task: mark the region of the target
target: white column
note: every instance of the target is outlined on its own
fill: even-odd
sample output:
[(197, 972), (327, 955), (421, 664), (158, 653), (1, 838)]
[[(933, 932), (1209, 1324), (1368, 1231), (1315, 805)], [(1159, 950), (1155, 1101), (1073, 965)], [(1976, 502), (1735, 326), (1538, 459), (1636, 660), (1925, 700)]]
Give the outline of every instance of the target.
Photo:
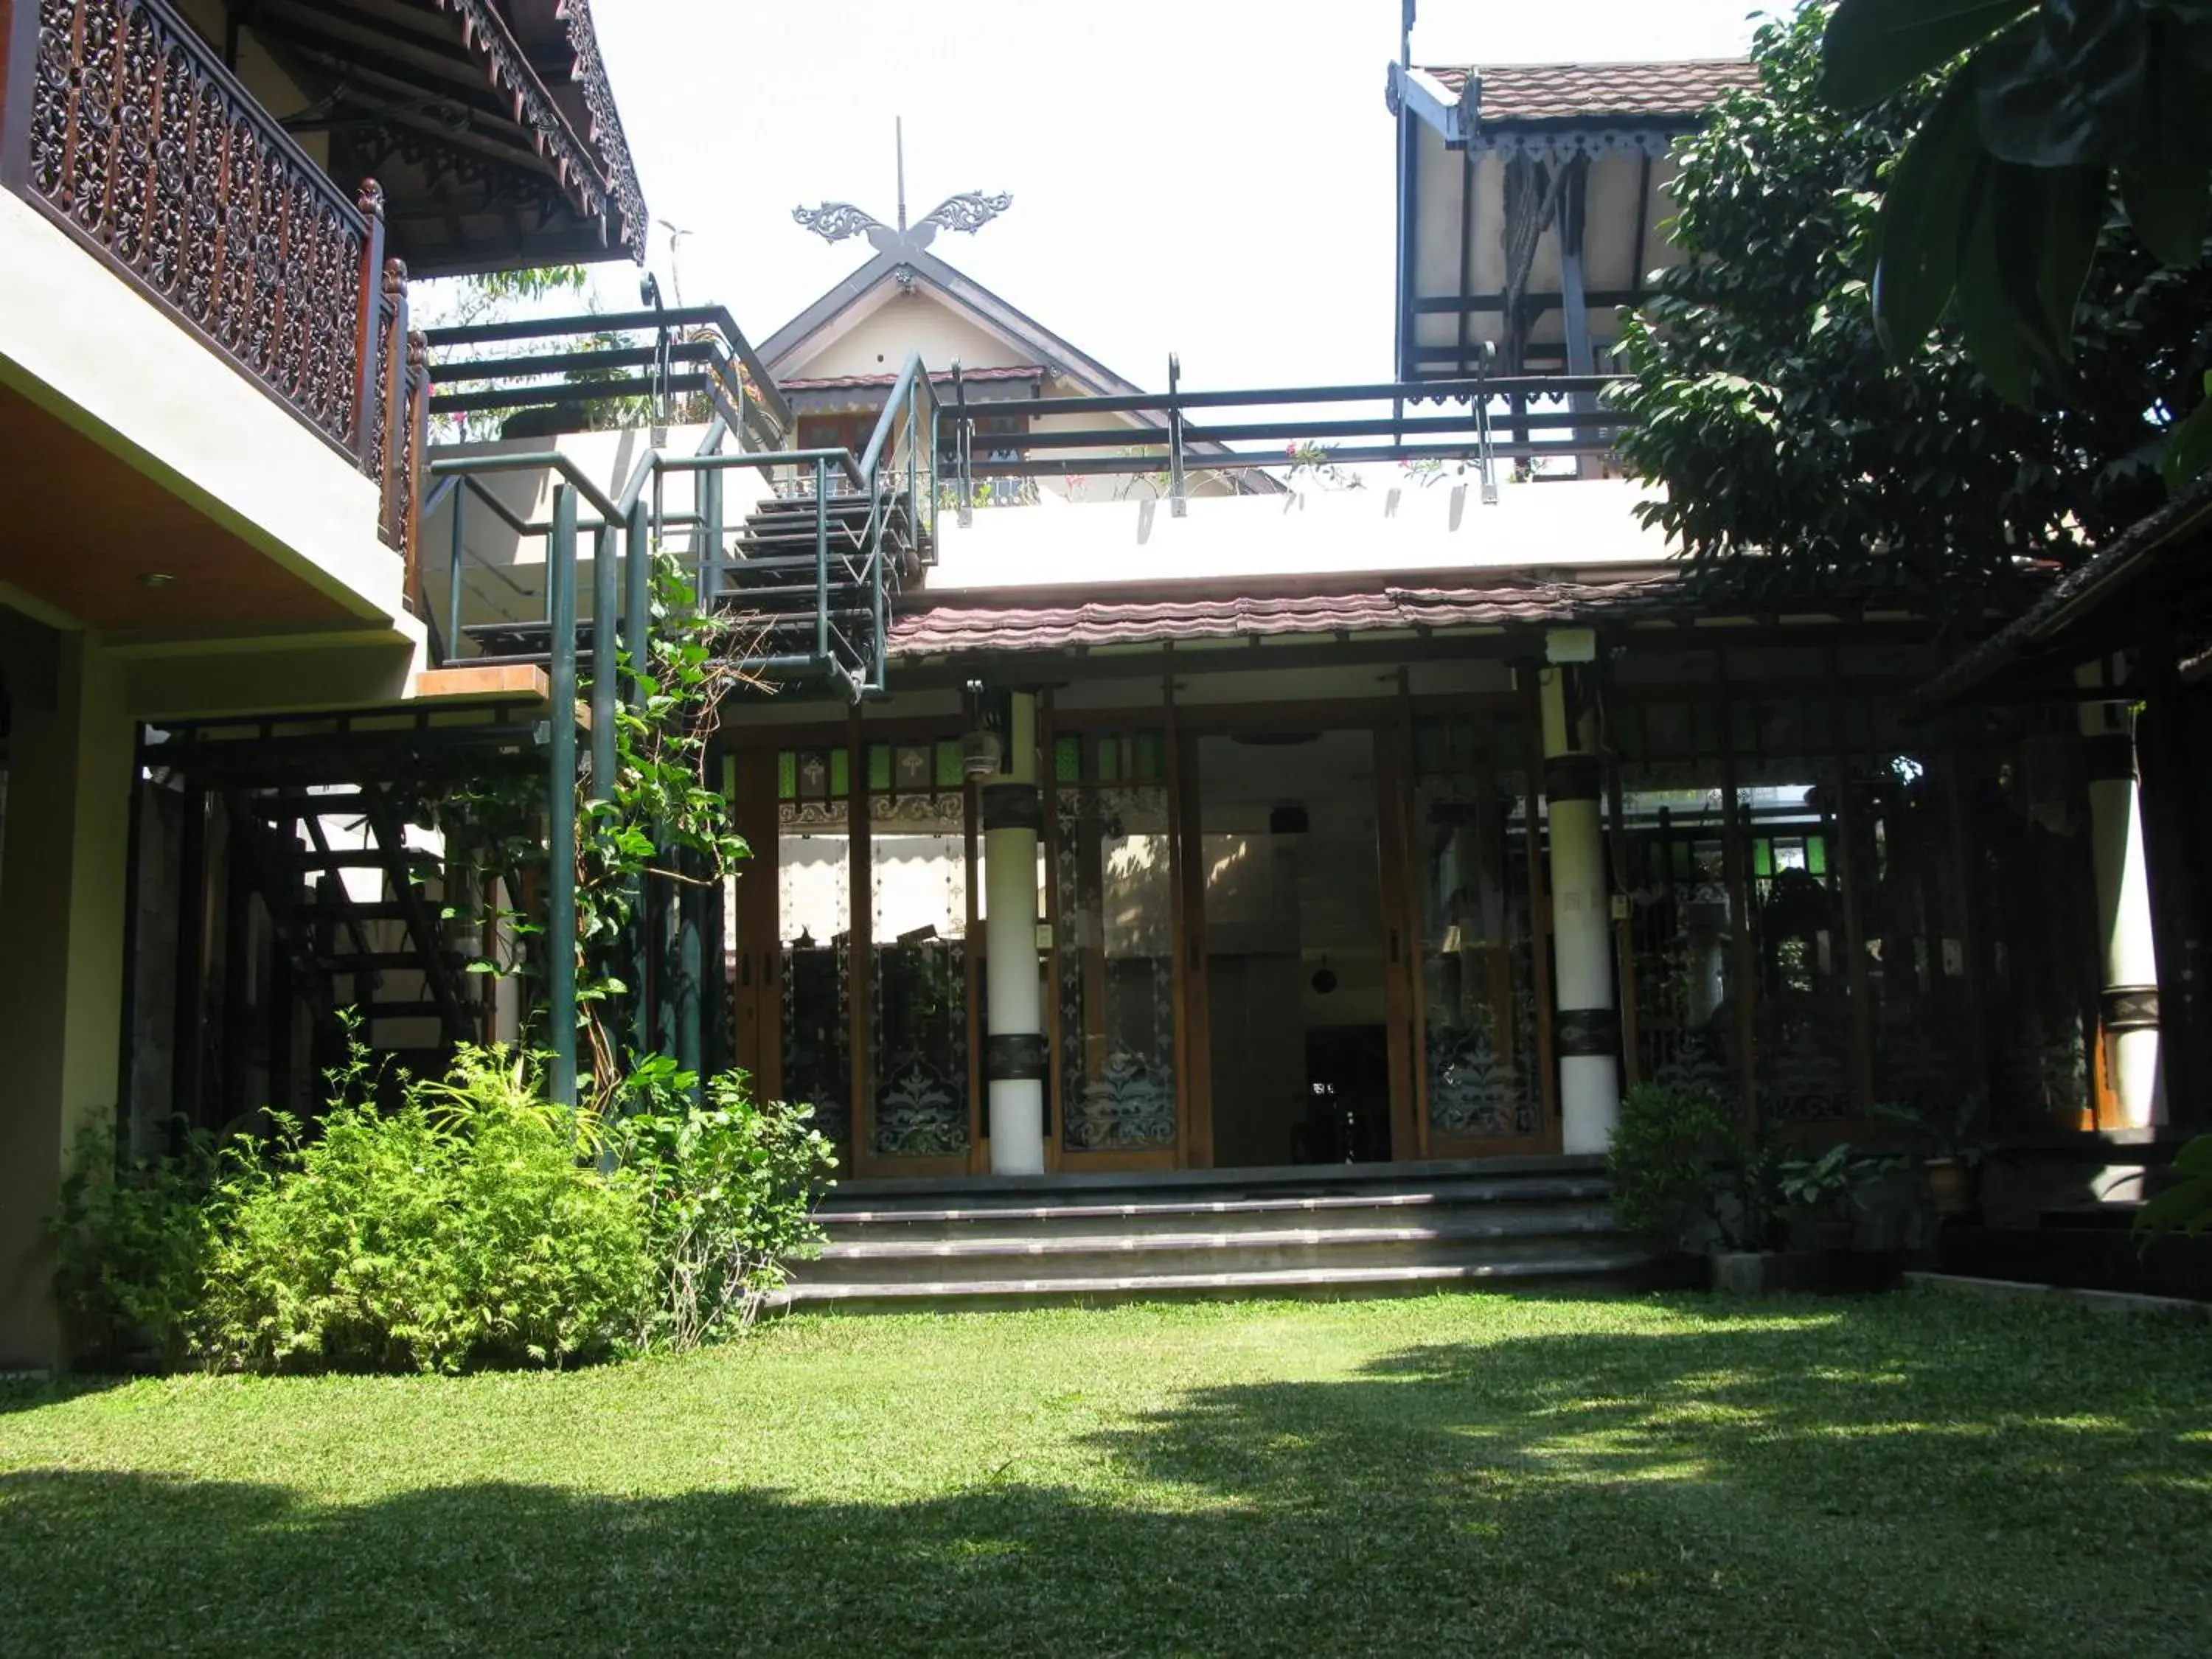
[[(2087, 785), (2100, 946), (2100, 1015), (2105, 1034), (2108, 1072), (2124, 1127), (2148, 1127), (2166, 1117), (2160, 1072), (2157, 969), (2134, 757), (2132, 720), (2123, 702), (2081, 704), (2080, 720), (2087, 739)], [(2102, 683), (2102, 664), (2079, 669), (2076, 682), (2091, 689)]]
[(1045, 1109), (1048, 1049), (1044, 1033), (1036, 939), (1038, 912), (1037, 848), (1042, 822), (1042, 798), (1038, 785), (1035, 694), (1018, 691), (1012, 694), (1007, 754), (1001, 770), (981, 791), (984, 833), (988, 1034), (986, 1055), (992, 1173), (1002, 1175), (1042, 1174), (1045, 1167)]
[(1589, 745), (1593, 720), (1573, 708), (1567, 677), (1575, 671), (1557, 659), (1590, 661), (1595, 643), (1581, 630), (1562, 630), (1549, 643), (1556, 662), (1543, 671), (1541, 690), (1556, 994), (1554, 1034), (1559, 1062), (1563, 1150), (1569, 1153), (1600, 1153), (1608, 1149), (1620, 1105), (1619, 1030), (1600, 811), (1601, 766)]

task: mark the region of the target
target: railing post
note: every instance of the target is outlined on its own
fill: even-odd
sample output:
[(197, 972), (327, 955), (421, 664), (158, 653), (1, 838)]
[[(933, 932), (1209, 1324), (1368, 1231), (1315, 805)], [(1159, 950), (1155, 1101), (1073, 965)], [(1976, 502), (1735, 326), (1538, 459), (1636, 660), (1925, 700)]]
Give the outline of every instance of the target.
[(618, 644), (616, 622), (619, 603), (616, 529), (610, 525), (599, 531), (594, 548), (592, 681), (590, 695), (591, 718), (592, 797), (602, 802), (613, 799), (617, 767), (616, 714)]
[(719, 469), (702, 472), (696, 477), (702, 522), (702, 544), (696, 595), (696, 610), (702, 617), (709, 612), (720, 585), (724, 528), (723, 511), (725, 473)]
[(384, 440), (381, 472), (382, 519), (386, 543), (396, 548), (401, 546), (398, 507), (398, 484), (405, 449), (405, 343), (408, 329), (407, 273), (404, 263), (396, 258), (386, 261), (383, 280), (385, 303), (390, 317), (390, 349), (385, 349), (380, 329), (379, 364), (380, 394), (384, 401)]
[[(647, 500), (641, 495), (626, 526), (627, 554), (624, 573), (623, 641), (630, 662), (627, 701), (633, 711), (642, 708), (645, 698), (642, 679), (650, 671), (652, 523)], [(623, 954), (630, 1000), (630, 1039), (633, 1054), (641, 1056), (654, 1049), (651, 1009), (653, 933), (650, 924), (650, 876), (641, 875), (628, 891), (629, 920), (626, 929)]]
[(649, 648), (652, 552), (647, 503), (641, 498), (627, 526), (627, 553), (624, 573), (623, 642), (630, 659), (628, 701), (634, 709), (642, 706), (644, 696), (641, 678), (650, 671)]
[(462, 611), (462, 574), (465, 556), (464, 514), (470, 487), (465, 478), (457, 479), (451, 492), (453, 501), (447, 608), (447, 625), (445, 641), (446, 661), (449, 663), (459, 659)]
[[(704, 1000), (704, 953), (702, 920), (706, 893), (698, 882), (702, 860), (687, 849), (677, 855), (678, 870), (687, 878), (678, 890), (678, 935), (676, 981), (677, 1015), (677, 1059), (681, 1068), (696, 1075), (705, 1070), (702, 1035), (702, 1009)], [(698, 1085), (693, 1085), (693, 1097), (697, 1098)]]
[(577, 1066), (575, 738), (576, 642), (575, 566), (578, 501), (571, 485), (556, 485), (548, 548), (548, 578), (551, 596), (548, 786), (549, 895), (548, 904), (550, 1092), (555, 1103), (573, 1107), (578, 1103)]
[(825, 665), (830, 660), (829, 579), (829, 515), (827, 504), (828, 461), (818, 456), (815, 462), (817, 628), (816, 632), (816, 656)]
[(359, 191), (358, 207), (367, 223), (361, 272), (356, 347), (355, 448), (359, 465), (364, 472), (373, 472), (375, 400), (381, 385), (379, 362), (381, 347), (381, 319), (386, 238), (385, 192), (377, 180), (365, 179)]
[(426, 613), (421, 587), (421, 504), (423, 501), (422, 483), (428, 445), (428, 410), (430, 382), (427, 341), (418, 331), (406, 336), (406, 370), (408, 408), (405, 455), (398, 508), (402, 518), (400, 543), (404, 568), (404, 596), (411, 613), (420, 617)]
[(963, 528), (972, 526), (972, 439), (971, 424), (965, 398), (964, 381), (960, 363), (956, 359), (951, 368), (956, 398), (955, 459), (957, 489), (956, 513), (957, 525)]
[(1171, 507), (1171, 517), (1187, 517), (1186, 478), (1184, 466), (1184, 437), (1182, 412), (1179, 395), (1180, 368), (1178, 354), (1170, 354), (1169, 368), (1169, 440)]

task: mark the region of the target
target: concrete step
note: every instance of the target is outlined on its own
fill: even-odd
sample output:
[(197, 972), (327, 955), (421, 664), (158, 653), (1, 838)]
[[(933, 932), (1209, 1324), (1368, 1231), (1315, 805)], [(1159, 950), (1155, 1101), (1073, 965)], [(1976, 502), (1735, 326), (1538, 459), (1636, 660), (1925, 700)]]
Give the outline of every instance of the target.
[(1194, 1273), (902, 1281), (793, 1282), (767, 1299), (770, 1309), (785, 1310), (885, 1311), (948, 1310), (997, 1307), (1204, 1298), (1268, 1297), (1341, 1297), (1430, 1293), (1443, 1290), (1612, 1286), (1643, 1262), (1640, 1253), (1618, 1249), (1468, 1262), (1365, 1267), (1319, 1266)]
[(954, 1238), (979, 1231), (1096, 1236), (1202, 1221), (1209, 1231), (1278, 1229), (1296, 1218), (1311, 1218), (1314, 1225), (1419, 1225), (1472, 1209), (1511, 1205), (1516, 1212), (1603, 1204), (1610, 1190), (1601, 1179), (1561, 1177), (1433, 1183), (1399, 1191), (1360, 1188), (1285, 1194), (1259, 1188), (1249, 1194), (1196, 1194), (1187, 1197), (1159, 1189), (1070, 1194), (1066, 1201), (1041, 1202), (1012, 1196), (1001, 1200), (964, 1197), (946, 1204), (846, 1200), (835, 1193), (815, 1217), (835, 1238), (881, 1231), (914, 1238)]
[(1500, 1262), (1570, 1253), (1593, 1243), (1616, 1248), (1620, 1238), (1608, 1217), (1599, 1213), (1547, 1224), (1465, 1223), (1446, 1227), (1355, 1227), (1222, 1232), (1143, 1231), (1106, 1237), (979, 1237), (945, 1242), (881, 1240), (826, 1245), (820, 1258), (800, 1266), (793, 1275), (804, 1284), (942, 1281), (951, 1279), (1075, 1279), (1337, 1267), (1413, 1267)]

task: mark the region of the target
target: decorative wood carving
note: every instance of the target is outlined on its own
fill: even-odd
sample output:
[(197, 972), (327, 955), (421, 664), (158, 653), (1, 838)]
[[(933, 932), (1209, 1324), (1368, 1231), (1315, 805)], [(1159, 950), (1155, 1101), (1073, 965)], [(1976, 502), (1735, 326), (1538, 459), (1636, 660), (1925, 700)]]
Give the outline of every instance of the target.
[(37, 0), (35, 50), (7, 65), (8, 143), (0, 176), (367, 471), (386, 491), (380, 527), (387, 543), (403, 548), (413, 508), (414, 447), (402, 431), (403, 466), (386, 467), (387, 429), (415, 405), (414, 380), (427, 372), (407, 358), (404, 267), (385, 265), (382, 292), (364, 292), (381, 261), (381, 191), (368, 183), (357, 208), (252, 98), (166, 0)]

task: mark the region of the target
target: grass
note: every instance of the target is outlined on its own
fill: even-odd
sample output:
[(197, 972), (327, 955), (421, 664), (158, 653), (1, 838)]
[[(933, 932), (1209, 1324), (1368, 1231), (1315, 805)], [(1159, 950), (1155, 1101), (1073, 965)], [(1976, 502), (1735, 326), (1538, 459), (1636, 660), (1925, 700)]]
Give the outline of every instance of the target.
[(1444, 1297), (1367, 1304), (1237, 1305), (787, 1322), (720, 1352), (580, 1373), (434, 1379), (179, 1379), (106, 1386), (0, 1383), (0, 1653), (698, 1653), (1802, 1655), (2205, 1655), (2212, 1647), (2212, 1338), (2199, 1328), (1904, 1295), (1747, 1309), (1704, 1301)]

